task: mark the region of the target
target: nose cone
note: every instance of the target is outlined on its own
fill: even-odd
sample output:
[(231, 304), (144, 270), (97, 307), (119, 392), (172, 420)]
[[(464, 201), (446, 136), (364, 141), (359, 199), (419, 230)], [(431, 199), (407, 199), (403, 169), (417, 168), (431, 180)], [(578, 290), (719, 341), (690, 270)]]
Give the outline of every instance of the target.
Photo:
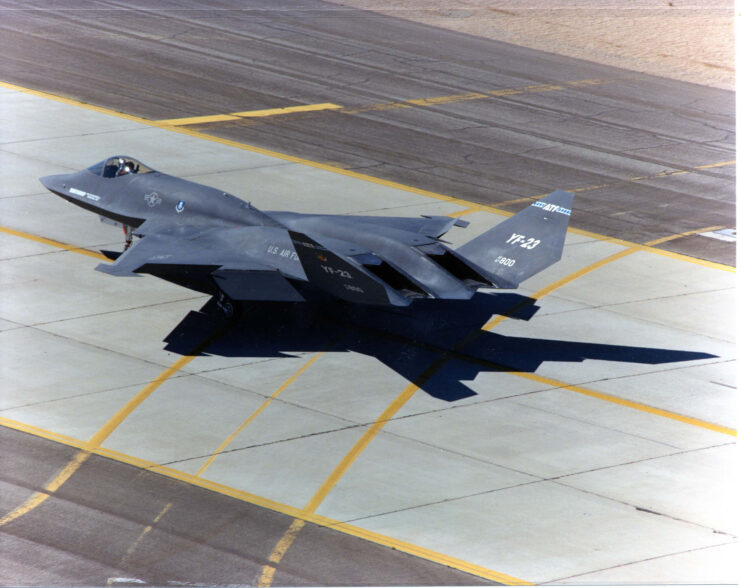
[(59, 195), (66, 194), (68, 191), (68, 179), (71, 174), (58, 174), (41, 177), (39, 180), (47, 189)]

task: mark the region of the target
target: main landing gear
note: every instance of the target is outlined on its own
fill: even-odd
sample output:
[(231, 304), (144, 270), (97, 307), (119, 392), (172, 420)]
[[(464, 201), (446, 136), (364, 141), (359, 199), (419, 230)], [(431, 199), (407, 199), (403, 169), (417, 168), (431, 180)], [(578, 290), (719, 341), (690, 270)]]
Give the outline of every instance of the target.
[(216, 306), (221, 312), (224, 318), (231, 320), (238, 318), (240, 310), (240, 306), (239, 303), (233, 300), (224, 293), (223, 291), (219, 290), (215, 297)]

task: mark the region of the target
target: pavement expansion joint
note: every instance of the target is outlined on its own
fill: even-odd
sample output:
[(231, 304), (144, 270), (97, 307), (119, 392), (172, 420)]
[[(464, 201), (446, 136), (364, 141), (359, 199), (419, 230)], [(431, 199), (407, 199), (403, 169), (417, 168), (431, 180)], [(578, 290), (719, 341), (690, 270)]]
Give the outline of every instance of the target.
[(286, 437), (276, 440), (225, 449), (215, 454), (204, 454), (176, 460), (169, 462), (163, 462), (156, 465), (163, 466), (171, 466), (177, 464), (211, 457), (214, 455), (218, 457), (232, 453), (247, 451), (254, 449), (277, 445), (284, 443), (289, 443), (305, 439), (323, 436), (355, 429), (365, 428), (371, 424), (353, 424), (347, 426), (304, 434), (292, 437)]
[[(572, 490), (596, 497), (609, 500), (628, 507), (643, 513), (668, 519), (687, 525), (700, 528), (714, 533), (736, 538), (734, 534), (718, 530), (703, 524), (694, 522), (683, 518), (674, 516), (628, 502), (620, 500), (608, 495), (569, 485), (559, 480), (554, 480), (553, 483), (566, 487)], [(646, 462), (651, 460), (642, 460)]]
[(716, 544), (680, 551), (675, 551), (653, 557), (645, 558), (616, 565), (592, 570), (584, 573), (570, 576), (553, 579), (543, 584), (556, 586), (563, 585), (581, 585), (573, 580), (583, 577), (588, 577), (595, 573), (616, 570), (638, 564), (660, 560), (716, 548), (725, 545), (732, 545), (733, 541), (726, 544)]

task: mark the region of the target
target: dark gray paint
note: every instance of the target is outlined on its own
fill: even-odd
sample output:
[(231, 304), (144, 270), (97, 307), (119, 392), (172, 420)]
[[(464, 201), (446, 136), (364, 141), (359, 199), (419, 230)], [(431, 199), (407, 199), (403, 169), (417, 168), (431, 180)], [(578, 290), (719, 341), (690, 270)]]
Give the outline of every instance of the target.
[[(553, 193), (453, 252), (438, 238), (458, 221), (445, 217), (415, 219), (303, 214), (287, 212), (264, 212), (229, 194), (153, 170), (129, 156), (113, 156), (80, 172), (41, 177), (44, 186), (66, 200), (111, 220), (121, 222), (142, 239), (115, 256), (114, 264), (102, 264), (96, 269), (118, 277), (148, 273), (193, 289), (218, 295), (221, 301), (303, 301), (296, 287), (306, 283), (338, 298), (359, 303), (404, 306), (419, 298), (467, 300), (480, 288), (511, 288), (561, 259), (574, 194), (559, 191)], [(230, 302), (227, 314), (235, 309)]]

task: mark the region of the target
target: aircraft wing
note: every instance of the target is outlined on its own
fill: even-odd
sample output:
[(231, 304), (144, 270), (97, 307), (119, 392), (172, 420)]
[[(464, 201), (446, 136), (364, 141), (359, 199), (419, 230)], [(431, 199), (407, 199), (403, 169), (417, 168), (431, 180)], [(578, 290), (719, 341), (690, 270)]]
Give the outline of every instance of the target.
[[(302, 301), (303, 297), (297, 292), (286, 278), (286, 274), (296, 279), (302, 279), (301, 275), (287, 267), (290, 261), (278, 253), (265, 255), (276, 259), (274, 264), (245, 253), (251, 246), (254, 251), (271, 248), (278, 252), (281, 245), (271, 243), (270, 239), (280, 243), (280, 231), (252, 231), (248, 228), (226, 230), (222, 228), (203, 228), (195, 226), (169, 227), (167, 234), (159, 234), (150, 230), (136, 232), (146, 235), (123, 253), (111, 264), (101, 263), (94, 269), (116, 276), (134, 276), (145, 272), (177, 283), (197, 277), (211, 279), (233, 300)], [(282, 273), (281, 264), (288, 271)], [(286, 234), (285, 238), (290, 245), (290, 240)]]

